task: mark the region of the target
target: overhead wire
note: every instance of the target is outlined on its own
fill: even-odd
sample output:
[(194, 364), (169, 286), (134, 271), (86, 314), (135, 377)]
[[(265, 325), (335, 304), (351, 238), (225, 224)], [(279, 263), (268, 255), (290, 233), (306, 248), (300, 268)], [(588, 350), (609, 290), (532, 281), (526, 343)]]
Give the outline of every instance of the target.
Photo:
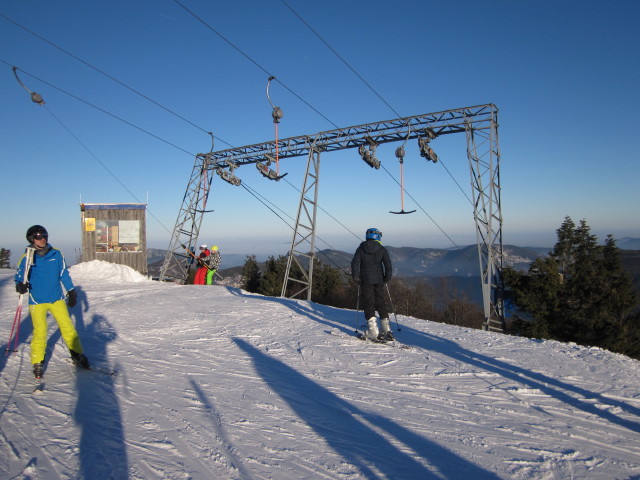
[[(61, 51), (129, 90), (202, 131), (213, 136), (212, 132), (206, 130), (182, 116), (155, 101), (149, 97), (127, 85), (113, 76), (92, 65), (86, 61), (11, 19), (5, 15), (0, 13), (2, 17), (48, 44)], [(112, 117), (184, 152), (192, 156), (194, 154), (136, 125), (50, 83), (28, 72), (21, 70), (26, 74)], [(396, 115), (400, 116), (386, 100), (332, 47), (298, 14), (283, 0), (283, 4), (297, 17), (339, 58), (377, 95)], [(179, 1), (173, 0), (177, 4), (223, 40), (238, 52), (267, 74), (271, 75), (267, 70), (227, 39)], [(339, 128), (336, 124), (282, 82), (278, 80), (281, 85), (310, 108), (335, 127)], [(320, 206), (318, 207), (326, 213), (335, 221), (348, 230), (357, 238), (360, 238)], [(89, 150), (58, 118), (54, 116), (85, 149)], [(432, 222), (451, 240), (442, 229), (426, 212), (420, 205), (416, 202)], [(121, 185), (131, 193), (121, 181), (94, 156)], [(215, 137), (227, 145), (232, 146), (221, 138)], [(393, 176), (387, 171), (390, 176), (397, 182)], [(5, 64), (10, 65), (9, 63), (2, 60)], [(407, 193), (415, 202), (414, 198)], [(166, 226), (162, 225), (167, 231)]]
[[(45, 105), (44, 107), (53, 118), (77, 141), (89, 154), (95, 160), (103, 167), (105, 171), (115, 179), (138, 203), (145, 203), (138, 199), (136, 195), (125, 185), (113, 171), (92, 152), (68, 126)], [(172, 233), (164, 224), (147, 206), (147, 211), (167, 232)]]
[[(286, 224), (291, 230), (295, 230), (293, 226), (279, 214), (274, 209), (274, 208), (279, 210), (293, 221), (296, 220), (274, 204), (243, 181), (240, 185), (252, 196), (266, 207)], [(330, 257), (327, 254), (316, 247), (317, 252), (323, 255), (327, 260), (344, 273), (349, 274), (341, 267)], [(333, 250), (337, 249), (319, 236), (315, 235), (317, 239)], [(297, 187), (292, 185), (293, 189)]]
[(131, 122), (108, 111), (61, 88), (43, 79), (20, 68), (12, 66), (11, 64), (0, 58), (0, 62), (1, 62), (57, 90), (79, 101), (128, 125), (146, 134), (171, 146), (191, 156), (196, 156), (193, 153), (186, 150), (159, 136), (154, 134)]
[[(212, 132), (207, 130), (165, 106), (139, 91), (131, 87), (117, 78), (109, 74), (76, 55), (12, 19), (4, 14), (0, 13), (1, 17), (37, 38), (62, 52), (74, 59), (127, 89), (132, 92), (166, 111), (203, 132), (213, 136)], [(221, 142), (231, 146), (229, 143), (219, 137), (215, 136)]]
[[(185, 6), (178, 0), (173, 1), (191, 15), (203, 25), (214, 33), (225, 42), (244, 57), (270, 77), (276, 77), (250, 56), (225, 37), (195, 13)], [(296, 13), (287, 3), (283, 1), (286, 6), (317, 36), (363, 81), (371, 88), (374, 92), (398, 117), (402, 116), (392, 108), (372, 86), (352, 67), (316, 32), (312, 29), (308, 23), (303, 20), (301, 16)], [(278, 80), (281, 85), (335, 127), (340, 128), (336, 124), (288, 87), (282, 81)], [(444, 233), (442, 228), (432, 217), (427, 214), (427, 217), (436, 225), (438, 229)], [(410, 195), (407, 193), (414, 202), (419, 206), (422, 211), (426, 213), (425, 209)], [(453, 244), (457, 246), (446, 233), (446, 237), (451, 240)], [(390, 176), (395, 179), (387, 170), (387, 172)]]
[[(302, 23), (333, 53), (387, 106), (397, 117), (402, 117), (402, 115), (396, 111), (368, 81), (341, 55), (295, 10), (284, 0), (280, 0), (292, 13)], [(450, 236), (446, 234), (442, 228), (431, 216), (427, 214), (424, 208), (405, 190), (405, 192), (427, 216), (436, 226), (453, 244), (457, 246)], [(473, 206), (473, 202), (472, 202), (448, 169), (440, 159), (440, 162), (443, 167), (463, 194)], [(387, 171), (388, 174), (398, 183), (394, 176)]]
[[(81, 58), (1, 13), (1, 17), (44, 42), (57, 49), (111, 80), (205, 133), (219, 140), (233, 148), (231, 144), (187, 119), (109, 74), (98, 68)], [(23, 87), (26, 88), (15, 74), (17, 70), (89, 106), (149, 135), (194, 157), (194, 154), (102, 108), (26, 71), (12, 65), (1, 58), (0, 61), (13, 68), (14, 74)], [(45, 107), (50, 115), (83, 147), (98, 164), (139, 203), (143, 203), (124, 183), (114, 172), (110, 170), (68, 126), (49, 108)], [(245, 181), (243, 187), (255, 198), (262, 203), (291, 228), (293, 228), (288, 222), (264, 201), (259, 198), (260, 194), (247, 186)], [(337, 126), (284, 84), (283, 86), (333, 125)], [(155, 219), (169, 234), (173, 233), (168, 228), (148, 207), (148, 214)], [(216, 31), (212, 29), (219, 36), (256, 65), (262, 68), (248, 56)], [(355, 236), (356, 235), (318, 204), (318, 207), (338, 223), (348, 230)], [(203, 23), (201, 19), (179, 2), (176, 2)], [(330, 248), (336, 250), (333, 246), (319, 237), (316, 237)], [(329, 261), (341, 269), (331, 258), (325, 255)], [(287, 181), (294, 188), (291, 183)]]
[[(178, 0), (173, 1), (186, 11), (203, 25), (214, 33), (225, 42), (257, 67), (270, 77), (275, 77), (273, 74), (229, 40), (200, 17), (184, 5)], [(341, 128), (309, 103), (280, 80), (274, 79), (287, 90), (320, 116), (336, 128)]]

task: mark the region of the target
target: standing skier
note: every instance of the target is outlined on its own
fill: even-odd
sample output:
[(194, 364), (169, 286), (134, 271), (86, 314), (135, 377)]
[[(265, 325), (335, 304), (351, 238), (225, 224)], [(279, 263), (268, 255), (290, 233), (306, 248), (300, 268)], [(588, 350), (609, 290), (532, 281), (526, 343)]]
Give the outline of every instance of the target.
[[(366, 338), (372, 340), (393, 340), (393, 335), (390, 330), (388, 309), (384, 294), (384, 286), (392, 277), (392, 266), (387, 249), (381, 244), (382, 232), (376, 228), (371, 228), (366, 231), (366, 240), (360, 244), (354, 255), (351, 264), (352, 279), (358, 284), (363, 304), (364, 313), (368, 323), (368, 328), (365, 334)], [(379, 313), (381, 320), (381, 330), (379, 333), (375, 311)]]
[[(35, 225), (27, 229), (26, 236), (31, 248), (35, 248), (35, 253), (26, 283), (23, 282), (26, 264), (26, 254), (20, 258), (15, 278), (16, 290), (22, 294), (29, 293), (29, 308), (33, 324), (33, 336), (31, 344), (31, 362), (33, 366), (33, 372), (36, 378), (41, 378), (44, 370), (47, 330), (47, 312), (51, 312), (57, 322), (62, 336), (70, 352), (73, 363), (84, 368), (89, 368), (89, 363), (87, 358), (83, 353), (80, 339), (69, 315), (67, 305), (71, 307), (75, 306), (77, 299), (76, 291), (62, 254), (59, 250), (52, 247), (48, 242), (48, 232), (43, 226)], [(62, 285), (66, 291), (67, 304), (65, 304)]]
[(210, 255), (210, 251), (208, 250), (207, 245), (200, 245), (200, 253), (197, 258), (198, 266), (194, 279), (194, 285), (206, 285), (206, 276), (209, 269), (206, 263), (206, 258)]
[(219, 252), (218, 246), (215, 245), (211, 247), (210, 255), (206, 260), (209, 269), (206, 275), (206, 285), (213, 285), (213, 278), (215, 274), (221, 263), (221, 256)]

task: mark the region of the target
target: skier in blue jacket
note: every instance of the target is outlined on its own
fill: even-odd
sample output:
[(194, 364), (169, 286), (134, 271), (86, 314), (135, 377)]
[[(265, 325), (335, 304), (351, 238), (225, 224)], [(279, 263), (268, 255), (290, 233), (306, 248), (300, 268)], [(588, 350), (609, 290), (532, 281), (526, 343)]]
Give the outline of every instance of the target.
[[(75, 306), (77, 299), (76, 291), (62, 254), (59, 250), (52, 247), (48, 242), (48, 232), (43, 226), (35, 225), (27, 230), (26, 237), (31, 247), (36, 249), (26, 282), (23, 282), (26, 265), (26, 254), (21, 257), (15, 277), (16, 289), (20, 294), (29, 293), (29, 308), (33, 324), (33, 336), (31, 344), (31, 362), (33, 366), (33, 372), (36, 378), (41, 378), (44, 370), (47, 330), (47, 312), (51, 312), (57, 322), (62, 336), (70, 352), (72, 360), (75, 364), (84, 368), (89, 368), (89, 363), (87, 358), (83, 353), (80, 339), (70, 317), (67, 306), (71, 307)], [(62, 286), (66, 291), (66, 304)]]

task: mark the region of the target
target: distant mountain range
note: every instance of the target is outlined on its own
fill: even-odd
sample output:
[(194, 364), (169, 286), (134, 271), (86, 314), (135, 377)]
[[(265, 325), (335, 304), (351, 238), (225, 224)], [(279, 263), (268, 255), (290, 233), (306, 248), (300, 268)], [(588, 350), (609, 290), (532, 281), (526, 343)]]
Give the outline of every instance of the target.
[[(405, 277), (443, 277), (447, 276), (462, 277), (474, 277), (479, 276), (479, 259), (476, 245), (456, 249), (447, 249), (400, 247), (387, 246), (392, 262), (395, 275)], [(511, 266), (519, 270), (526, 270), (535, 259), (548, 253), (549, 249), (543, 248), (508, 246), (503, 246), (503, 260), (504, 266)], [(317, 257), (319, 261), (347, 272), (349, 271), (353, 253), (328, 249), (317, 252)], [(147, 249), (147, 255), (150, 275), (158, 275), (165, 257), (166, 251), (159, 249)], [(227, 255), (223, 253), (221, 271), (244, 265), (247, 255)], [(264, 262), (267, 257), (257, 258), (258, 262)]]
[[(482, 300), (480, 285), (480, 270), (477, 246), (471, 245), (458, 249), (442, 249), (387, 246), (393, 266), (395, 276), (404, 278), (410, 281), (424, 280), (434, 285), (443, 280), (447, 282), (448, 288), (464, 292), (471, 301), (481, 306)], [(503, 245), (503, 267), (511, 267), (520, 271), (526, 271), (535, 259), (546, 256), (552, 248), (528, 247), (521, 247), (510, 245)], [(640, 239), (624, 238), (616, 244), (621, 250), (622, 264), (631, 275), (637, 292), (640, 298)], [(223, 253), (220, 274), (228, 279), (223, 283), (238, 286), (243, 265), (248, 255), (228, 254)], [(317, 252), (318, 261), (350, 273), (350, 264), (354, 253), (328, 249)], [(167, 250), (157, 249), (147, 249), (149, 274), (153, 276), (159, 275)], [(269, 257), (265, 256), (255, 258), (260, 264)]]
[[(426, 277), (430, 278), (447, 277), (476, 277), (480, 276), (478, 252), (475, 244), (457, 249), (443, 249), (387, 246), (393, 265), (394, 275), (404, 277)], [(526, 271), (534, 260), (547, 255), (552, 248), (538, 247), (522, 247), (511, 245), (503, 245), (503, 267), (511, 267), (520, 271)], [(626, 237), (617, 242), (618, 246), (622, 251), (623, 263), (635, 278), (640, 275), (639, 267), (635, 265), (636, 257), (640, 257), (640, 239)], [(353, 252), (346, 252), (338, 250), (326, 249), (316, 253), (319, 261), (347, 272), (350, 268)], [(167, 250), (158, 249), (147, 249), (147, 255), (150, 275), (159, 275)], [(222, 263), (220, 271), (244, 265), (247, 255), (229, 254), (222, 253)], [(269, 256), (265, 255), (256, 258), (259, 263), (264, 262)]]
[[(400, 247), (387, 246), (393, 266), (394, 275), (405, 277), (470, 277), (479, 276), (479, 260), (477, 246), (472, 245), (458, 249), (447, 249)], [(522, 247), (507, 245), (503, 247), (503, 265), (512, 267), (518, 270), (526, 270), (535, 259), (548, 253), (550, 249), (546, 248)], [(349, 270), (353, 254), (335, 250), (323, 250), (318, 252), (317, 257), (319, 261), (344, 270)]]

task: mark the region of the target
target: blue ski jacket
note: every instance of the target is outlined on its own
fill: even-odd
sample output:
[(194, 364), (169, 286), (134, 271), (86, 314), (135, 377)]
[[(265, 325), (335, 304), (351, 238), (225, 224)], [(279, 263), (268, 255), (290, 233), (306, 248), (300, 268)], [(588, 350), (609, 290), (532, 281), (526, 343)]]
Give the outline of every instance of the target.
[[(67, 292), (75, 288), (68, 270), (63, 256), (60, 250), (54, 248), (47, 244), (45, 254), (41, 255), (37, 253), (34, 254), (33, 263), (29, 272), (28, 281), (31, 285), (29, 295), (29, 304), (32, 305), (43, 303), (52, 303), (65, 298), (65, 292), (63, 294), (62, 285)], [(26, 254), (23, 254), (19, 261), (15, 279), (16, 284), (21, 283), (24, 277), (24, 272), (26, 265)]]

